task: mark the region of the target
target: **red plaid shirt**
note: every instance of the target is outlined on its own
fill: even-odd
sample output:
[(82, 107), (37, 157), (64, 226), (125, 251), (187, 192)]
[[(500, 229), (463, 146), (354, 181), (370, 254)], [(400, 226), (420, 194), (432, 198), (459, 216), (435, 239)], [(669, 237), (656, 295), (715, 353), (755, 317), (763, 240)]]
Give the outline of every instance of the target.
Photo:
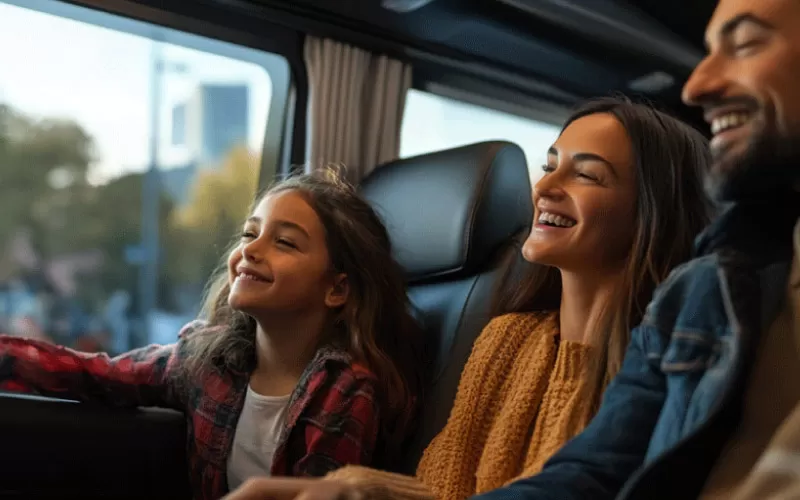
[[(194, 322), (184, 327), (176, 344), (147, 346), (113, 358), (103, 354), (87, 354), (35, 340), (0, 335), (0, 391), (33, 391), (44, 396), (100, 402), (120, 407), (154, 406), (175, 409), (186, 414), (188, 426), (187, 445), (190, 477), (195, 499), (217, 499), (227, 492), (226, 466), (236, 427), (244, 402), (249, 374), (236, 372), (209, 375), (202, 380), (187, 381), (178, 371), (187, 354), (185, 337), (203, 323)], [(303, 374), (290, 400), (286, 426), (274, 456), (271, 473), (275, 476), (320, 476), (347, 464), (370, 465), (378, 436), (379, 418), (375, 397), (377, 379), (373, 373), (352, 362), (348, 354), (331, 346), (319, 350)]]

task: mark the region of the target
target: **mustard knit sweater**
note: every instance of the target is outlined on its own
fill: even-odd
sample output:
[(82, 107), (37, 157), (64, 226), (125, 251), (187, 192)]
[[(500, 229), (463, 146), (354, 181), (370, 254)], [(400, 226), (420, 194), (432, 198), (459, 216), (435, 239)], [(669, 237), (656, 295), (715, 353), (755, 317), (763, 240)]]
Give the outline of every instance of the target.
[(552, 454), (587, 425), (597, 398), (586, 383), (589, 347), (575, 342), (559, 341), (556, 313), (507, 314), (492, 320), (478, 338), (462, 374), (453, 408), (446, 426), (428, 446), (418, 467), (416, 478), (355, 466), (348, 466), (331, 473), (325, 478), (352, 484), (369, 499), (410, 499), (460, 500), (502, 486), (519, 478), (537, 474)]

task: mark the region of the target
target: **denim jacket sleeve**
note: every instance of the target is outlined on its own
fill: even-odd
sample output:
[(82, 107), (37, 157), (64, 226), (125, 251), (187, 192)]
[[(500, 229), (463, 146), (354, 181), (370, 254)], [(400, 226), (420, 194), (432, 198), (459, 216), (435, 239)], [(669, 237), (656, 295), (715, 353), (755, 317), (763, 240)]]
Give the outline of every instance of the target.
[(629, 477), (643, 462), (650, 442), (650, 438), (659, 418), (666, 395), (666, 383), (660, 365), (658, 333), (654, 327), (644, 324), (634, 329), (621, 370), (606, 390), (598, 413), (584, 431), (569, 442), (546, 463), (542, 471), (535, 476), (520, 480), (505, 487), (476, 497), (482, 500), (580, 500), (589, 498), (596, 500), (613, 499)]

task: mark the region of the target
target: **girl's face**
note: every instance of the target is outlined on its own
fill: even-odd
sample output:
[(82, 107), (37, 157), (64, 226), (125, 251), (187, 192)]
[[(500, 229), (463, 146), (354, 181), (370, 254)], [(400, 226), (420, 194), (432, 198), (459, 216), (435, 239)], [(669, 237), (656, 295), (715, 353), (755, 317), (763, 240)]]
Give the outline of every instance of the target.
[(272, 319), (321, 314), (332, 308), (340, 307), (346, 302), (348, 289), (345, 276), (332, 270), (323, 225), (314, 209), (298, 191), (284, 191), (264, 196), (245, 223), (239, 245), (231, 252), (228, 262), (230, 292), (228, 300), (231, 307), (253, 317), (262, 324)]
[(596, 113), (575, 120), (562, 133), (548, 152), (544, 175), (534, 188), (534, 202), (535, 208), (533, 228), (523, 247), (523, 255), (526, 260), (571, 271), (591, 271), (615, 269), (626, 261), (635, 231), (637, 189), (632, 147), (626, 131), (620, 122), (610, 113)]

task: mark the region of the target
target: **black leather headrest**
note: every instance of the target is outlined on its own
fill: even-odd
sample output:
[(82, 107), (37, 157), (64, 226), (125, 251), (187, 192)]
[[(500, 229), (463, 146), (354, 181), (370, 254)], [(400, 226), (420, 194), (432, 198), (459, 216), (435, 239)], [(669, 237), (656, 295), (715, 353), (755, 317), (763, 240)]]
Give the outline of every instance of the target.
[(414, 281), (453, 274), (466, 275), (477, 272), (499, 246), (520, 230), (530, 226), (533, 214), (530, 180), (524, 153), (516, 144), (500, 141), (491, 141), (395, 161), (376, 168), (362, 184), (362, 192), (382, 216), (391, 237), (396, 258), (406, 271), (409, 280)]

